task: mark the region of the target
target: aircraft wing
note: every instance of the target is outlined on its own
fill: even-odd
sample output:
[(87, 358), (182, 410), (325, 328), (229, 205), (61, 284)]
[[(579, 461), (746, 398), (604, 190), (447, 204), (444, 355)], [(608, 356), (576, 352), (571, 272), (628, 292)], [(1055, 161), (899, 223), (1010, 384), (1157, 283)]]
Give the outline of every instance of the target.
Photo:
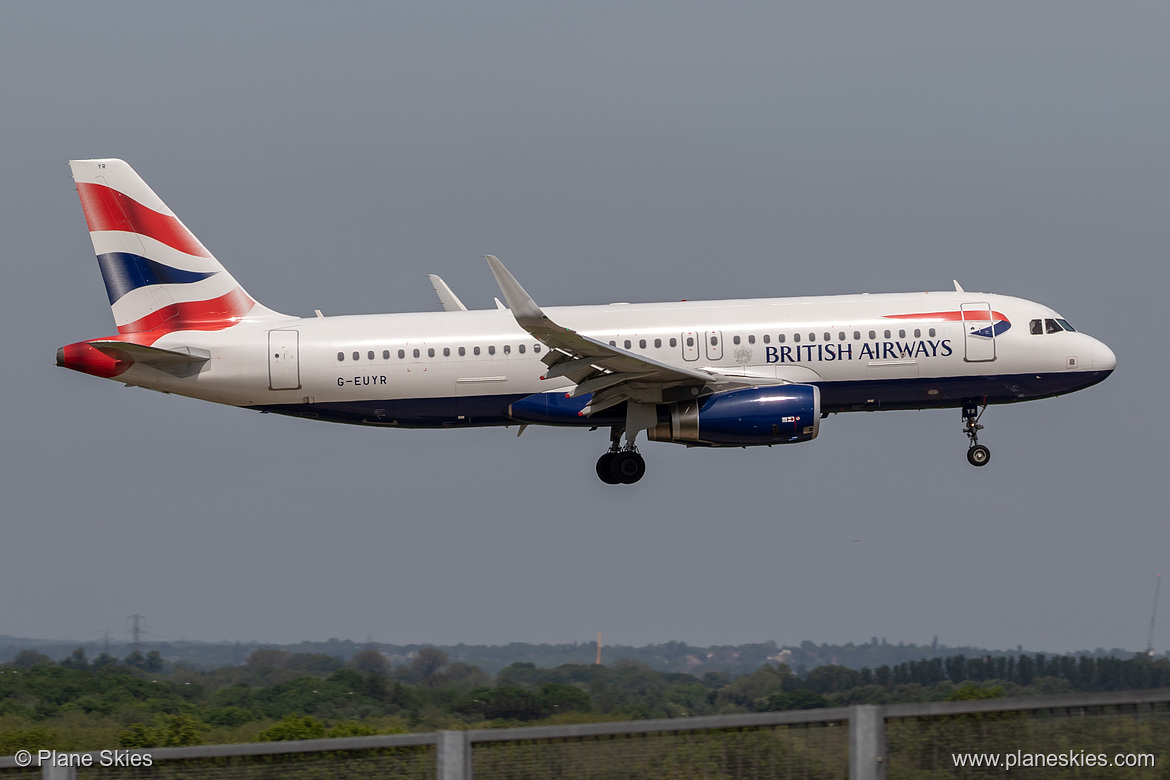
[(542, 359), (550, 368), (542, 378), (566, 377), (577, 386), (568, 394), (573, 397), (593, 393), (593, 398), (581, 413), (585, 416), (629, 400), (644, 403), (661, 403), (688, 399), (715, 391), (750, 385), (783, 383), (782, 380), (726, 375), (717, 372), (672, 365), (604, 343), (553, 322), (495, 256), (487, 255), (487, 260), (510, 309), (519, 325), (550, 349)]

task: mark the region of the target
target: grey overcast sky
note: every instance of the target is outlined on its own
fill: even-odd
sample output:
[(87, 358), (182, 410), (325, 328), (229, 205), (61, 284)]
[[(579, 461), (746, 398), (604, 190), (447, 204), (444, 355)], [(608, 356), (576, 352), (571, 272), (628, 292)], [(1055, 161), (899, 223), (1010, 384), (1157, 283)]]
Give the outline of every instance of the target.
[[(335, 637), (396, 643), (586, 642), (603, 630), (606, 643), (896, 640), (1052, 650), (1144, 645), (1156, 575), (1167, 568), (1166, 258), (1170, 243), (1170, 6), (1164, 3), (547, 3), (6, 3), (0, 51), (3, 382), (0, 556), (0, 634), (93, 639), (143, 613), (155, 637), (287, 642)], [(102, 155), (126, 158), (257, 299), (276, 310), (303, 315), (438, 309), (425, 274), (440, 273), (470, 307), (489, 307), (497, 291), (481, 255), (498, 254), (541, 304), (558, 304), (949, 289), (950, 283), (1042, 301), (1115, 349), (1120, 368), (1105, 384), (1063, 398), (989, 410), (984, 439), (995, 455), (986, 470), (967, 465), (959, 410), (842, 415), (827, 419), (814, 443), (760, 450), (703, 451), (650, 443), (648, 476), (635, 488), (607, 488), (592, 474), (605, 432), (497, 429), (457, 432), (368, 430), (281, 418), (151, 393), (53, 367), (56, 347), (115, 330), (66, 160)], [(1170, 608), (1163, 608), (1154, 644), (1170, 647)]]

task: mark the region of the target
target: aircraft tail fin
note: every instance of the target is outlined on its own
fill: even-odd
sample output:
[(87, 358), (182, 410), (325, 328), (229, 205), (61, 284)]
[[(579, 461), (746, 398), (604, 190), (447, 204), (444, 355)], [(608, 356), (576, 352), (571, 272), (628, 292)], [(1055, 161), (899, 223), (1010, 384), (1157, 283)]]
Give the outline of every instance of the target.
[(119, 334), (129, 334), (149, 331), (220, 330), (245, 320), (277, 319), (284, 317), (256, 302), (127, 163), (118, 159), (71, 160), (70, 164)]

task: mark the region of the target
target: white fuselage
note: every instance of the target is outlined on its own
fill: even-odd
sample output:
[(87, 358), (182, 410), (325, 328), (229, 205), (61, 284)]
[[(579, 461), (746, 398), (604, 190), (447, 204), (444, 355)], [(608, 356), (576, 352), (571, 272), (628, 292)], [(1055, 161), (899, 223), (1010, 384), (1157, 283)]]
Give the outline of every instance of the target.
[[(1028, 323), (1060, 319), (1051, 308), (1015, 297), (965, 292), (914, 293), (554, 307), (545, 310), (559, 325), (666, 364), (819, 386), (824, 411), (959, 406), (966, 402), (1002, 403), (1061, 394), (1102, 381), (1116, 365), (1112, 351), (1094, 338), (1067, 330), (1032, 333)], [(573, 383), (564, 378), (542, 380), (546, 350), (504, 309), (322, 317), (240, 324), (220, 331), (177, 331), (161, 337), (154, 346), (167, 349), (193, 347), (210, 351), (212, 359), (195, 375), (180, 378), (138, 363), (117, 378), (127, 383), (215, 402), (343, 422), (421, 427), (508, 424), (510, 402), (532, 394), (567, 391)], [(963, 309), (994, 312), (988, 321), (964, 322)]]

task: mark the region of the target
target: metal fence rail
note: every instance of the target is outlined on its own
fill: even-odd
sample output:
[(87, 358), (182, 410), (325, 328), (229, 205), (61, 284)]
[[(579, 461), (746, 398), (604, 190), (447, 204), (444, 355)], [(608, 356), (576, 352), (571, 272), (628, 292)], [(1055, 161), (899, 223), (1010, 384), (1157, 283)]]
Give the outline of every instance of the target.
[(955, 754), (971, 753), (1022, 758), (1027, 754), (1105, 755), (1111, 763), (1116, 756), (1149, 755), (1157, 765), (1053, 768), (1018, 765), (1009, 773), (1013, 777), (1149, 778), (1170, 776), (1170, 689), (1147, 691), (878, 706), (530, 728), (458, 731), (256, 744), (147, 749), (130, 752), (151, 755), (150, 767), (20, 767), (13, 757), (0, 758), (0, 780), (93, 780), (109, 778), (173, 778), (177, 780), (372, 778), (396, 780), (556, 780), (567, 778), (590, 780), (798, 778), (810, 780), (917, 780), (921, 778), (971, 778), (1005, 774), (1005, 768), (956, 766)]

